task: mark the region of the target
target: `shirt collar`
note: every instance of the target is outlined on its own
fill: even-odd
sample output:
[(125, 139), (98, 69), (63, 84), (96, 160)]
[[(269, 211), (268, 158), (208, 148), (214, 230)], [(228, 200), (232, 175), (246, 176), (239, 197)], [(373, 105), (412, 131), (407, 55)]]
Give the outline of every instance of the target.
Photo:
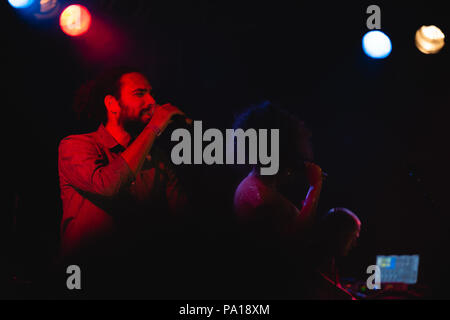
[(100, 124), (99, 128), (97, 130), (97, 134), (99, 139), (101, 143), (107, 147), (108, 149), (112, 149), (118, 146), (119, 146), (122, 148), (123, 148), (113, 137), (106, 129), (103, 124)]

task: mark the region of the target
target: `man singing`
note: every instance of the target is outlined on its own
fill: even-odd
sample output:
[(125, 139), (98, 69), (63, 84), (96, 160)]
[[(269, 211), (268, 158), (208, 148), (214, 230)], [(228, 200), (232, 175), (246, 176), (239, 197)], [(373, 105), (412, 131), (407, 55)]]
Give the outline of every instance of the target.
[[(135, 69), (120, 67), (105, 72), (96, 79), (81, 87), (76, 98), (76, 110), (86, 114), (92, 120), (98, 120), (98, 130), (91, 133), (68, 136), (61, 141), (59, 147), (59, 173), (63, 213), (61, 228), (61, 251), (64, 261), (78, 262), (120, 256), (138, 248), (145, 248), (144, 242), (148, 242), (154, 248), (158, 247), (157, 239), (151, 236), (156, 232), (161, 232), (162, 224), (181, 213), (186, 204), (186, 197), (165, 153), (154, 145), (155, 141), (171, 122), (174, 115), (184, 116), (183, 112), (169, 104), (158, 106), (152, 95), (152, 88), (146, 77)], [(155, 251), (149, 250), (142, 255), (152, 255)]]

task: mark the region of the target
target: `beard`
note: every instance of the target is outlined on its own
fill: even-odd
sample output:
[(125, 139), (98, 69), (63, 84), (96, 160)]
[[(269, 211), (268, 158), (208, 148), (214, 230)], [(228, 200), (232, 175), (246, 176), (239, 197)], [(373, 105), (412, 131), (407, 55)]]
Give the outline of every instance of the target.
[(146, 111), (145, 109), (140, 112), (138, 116), (139, 117), (133, 117), (129, 116), (128, 108), (127, 107), (122, 105), (123, 110), (125, 111), (123, 115), (119, 121), (123, 124), (124, 130), (128, 132), (132, 138), (136, 138), (144, 129), (150, 120), (151, 119), (145, 120), (143, 118), (144, 112)]
[(134, 138), (136, 137), (142, 132), (146, 125), (147, 124), (142, 121), (138, 120), (128, 120), (123, 122), (123, 126), (126, 132), (127, 131), (130, 135), (130, 136)]

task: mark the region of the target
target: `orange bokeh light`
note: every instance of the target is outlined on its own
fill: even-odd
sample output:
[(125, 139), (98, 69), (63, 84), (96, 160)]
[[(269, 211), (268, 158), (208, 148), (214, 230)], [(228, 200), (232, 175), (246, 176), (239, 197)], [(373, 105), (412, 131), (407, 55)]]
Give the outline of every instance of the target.
[(60, 20), (60, 25), (64, 33), (70, 36), (78, 36), (83, 34), (89, 29), (91, 22), (91, 16), (88, 10), (84, 6), (78, 5), (70, 5), (61, 13)]

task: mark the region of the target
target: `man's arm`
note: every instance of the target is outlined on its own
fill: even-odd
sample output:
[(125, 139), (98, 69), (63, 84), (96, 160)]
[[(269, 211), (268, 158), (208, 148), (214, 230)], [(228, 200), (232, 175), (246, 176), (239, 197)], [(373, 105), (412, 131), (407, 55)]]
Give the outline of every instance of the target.
[(107, 163), (105, 158), (98, 149), (94, 141), (90, 138), (82, 135), (70, 136), (61, 141), (59, 147), (59, 153), (58, 166), (60, 179), (63, 184), (66, 183), (77, 189), (82, 191), (107, 197), (111, 197), (118, 193), (121, 188), (132, 181), (132, 173), (123, 158), (119, 156), (111, 162)]
[(62, 140), (59, 147), (59, 169), (60, 177), (74, 187), (83, 191), (107, 197), (112, 197), (116, 195), (124, 185), (130, 183), (141, 168), (146, 156), (150, 150), (159, 132), (163, 131), (171, 121), (170, 118), (176, 114), (184, 114), (174, 106), (166, 105), (158, 108), (149, 123), (141, 133), (119, 157), (109, 163), (105, 163), (104, 159), (94, 143), (88, 137), (78, 136), (71, 136)]
[(306, 197), (303, 203), (302, 208), (296, 218), (296, 222), (295, 223), (298, 228), (303, 228), (309, 226), (313, 221), (316, 211), (322, 187), (322, 172), (321, 168), (317, 165), (311, 162), (306, 163), (307, 176), (310, 186)]
[(158, 134), (165, 130), (167, 126), (171, 121), (171, 117), (177, 114), (184, 115), (179, 109), (169, 104), (167, 104), (157, 108), (151, 120), (141, 133), (125, 151), (121, 154), (131, 170), (134, 176), (138, 173), (142, 166), (146, 157), (150, 150)]

